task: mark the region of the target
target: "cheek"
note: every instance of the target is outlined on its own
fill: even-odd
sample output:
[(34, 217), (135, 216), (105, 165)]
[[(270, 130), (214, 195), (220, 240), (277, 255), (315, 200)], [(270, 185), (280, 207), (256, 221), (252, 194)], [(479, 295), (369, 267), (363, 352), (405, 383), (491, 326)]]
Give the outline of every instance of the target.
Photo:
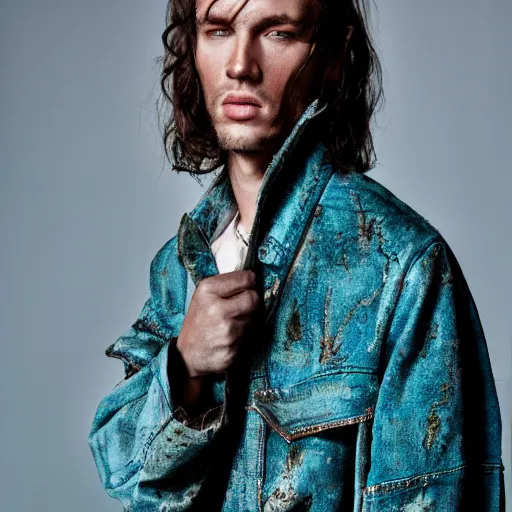
[(288, 83), (300, 68), (306, 59), (308, 54), (302, 51), (283, 51), (270, 54), (265, 58), (265, 63), (264, 74), (266, 77), (265, 81), (269, 90), (274, 93), (282, 93)]
[(218, 81), (219, 70), (219, 66), (212, 66), (212, 60), (203, 52), (196, 52), (196, 67), (204, 92), (205, 98), (208, 100), (214, 91), (216, 82)]

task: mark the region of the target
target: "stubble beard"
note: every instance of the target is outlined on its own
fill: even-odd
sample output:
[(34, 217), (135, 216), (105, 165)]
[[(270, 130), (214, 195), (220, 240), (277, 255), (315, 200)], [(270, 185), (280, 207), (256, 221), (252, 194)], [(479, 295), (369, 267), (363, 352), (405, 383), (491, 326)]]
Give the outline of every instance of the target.
[(249, 134), (236, 134), (236, 128), (223, 126), (217, 123), (210, 113), (210, 122), (214, 129), (220, 150), (237, 153), (254, 153), (270, 151), (275, 152), (285, 140), (301, 113), (302, 112), (290, 112), (286, 106), (279, 111), (279, 117), (283, 120), (278, 126), (274, 125), (265, 130), (264, 134), (259, 133)]
[(223, 150), (231, 152), (242, 153), (254, 153), (268, 150), (273, 148), (277, 145), (279, 138), (279, 133), (275, 133), (273, 130), (264, 135), (256, 134), (252, 136), (249, 134), (240, 135), (235, 133), (236, 128), (225, 129), (224, 127), (218, 127), (214, 125), (219, 147)]
[(241, 153), (249, 153), (260, 152), (268, 147), (269, 140), (260, 138), (251, 138), (244, 136), (237, 136), (230, 133), (225, 133), (221, 131), (217, 131), (217, 137), (220, 148), (225, 151)]

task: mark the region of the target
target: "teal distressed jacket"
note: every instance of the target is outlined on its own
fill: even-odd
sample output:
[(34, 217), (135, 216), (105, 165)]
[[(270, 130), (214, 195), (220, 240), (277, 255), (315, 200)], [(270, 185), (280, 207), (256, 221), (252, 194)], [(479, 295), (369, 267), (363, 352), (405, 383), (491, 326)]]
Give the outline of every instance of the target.
[(442, 236), (428, 221), (367, 175), (336, 170), (321, 139), (322, 109), (316, 99), (302, 115), (268, 167), (257, 200), (257, 210), (245, 268), (255, 270), (263, 299), (261, 322), (244, 343), (240, 358), (225, 372), (211, 378), (208, 404), (198, 423), (190, 422), (173, 398), (178, 354), (175, 344), (193, 292), (200, 279), (219, 273), (209, 245), (233, 219), (237, 206), (226, 170), (222, 169), (193, 210), (183, 216), (178, 232), (159, 249), (150, 266), (150, 294), (134, 324), (107, 349), (106, 354), (124, 361), (125, 377), (99, 404), (88, 439), (105, 492), (121, 501), (126, 511), (182, 511), (186, 510), (259, 511), (482, 511), (504, 511), (503, 469), (501, 454), (501, 418), (487, 346), (475, 303), (457, 260)]

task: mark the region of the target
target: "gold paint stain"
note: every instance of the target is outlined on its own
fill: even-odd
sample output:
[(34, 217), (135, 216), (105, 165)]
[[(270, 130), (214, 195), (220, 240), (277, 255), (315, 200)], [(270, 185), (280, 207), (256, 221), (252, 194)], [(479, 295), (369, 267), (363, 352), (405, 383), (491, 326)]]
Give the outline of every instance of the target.
[(346, 252), (343, 252), (342, 259), (341, 263), (347, 271), (351, 270), (349, 268), (348, 260)]
[(298, 302), (296, 298), (294, 298), (292, 308), (292, 312), (287, 322), (286, 327), (286, 348), (289, 349), (291, 342), (296, 341), (302, 339), (302, 328), (301, 323), (300, 312), (298, 308)]
[(427, 266), (432, 266), (438, 254), (440, 249), (439, 244), (438, 246), (437, 244), (433, 246), (433, 248), (432, 252), (429, 257), (424, 259), (422, 263), (425, 268), (429, 267)]
[(288, 453), (286, 461), (286, 468), (287, 472), (291, 472), (295, 468), (301, 465), (304, 459), (305, 453), (304, 451), (300, 451), (296, 445), (292, 445)]
[(321, 338), (320, 343), (321, 351), (321, 355), (319, 361), (320, 363), (324, 363), (328, 360), (334, 355), (333, 344), (334, 340), (333, 336), (329, 335), (329, 336)]
[[(346, 327), (359, 308), (364, 306), (366, 307), (370, 305), (382, 291), (382, 286), (374, 291), (370, 296), (361, 299), (352, 307), (339, 327), (335, 336), (326, 336), (321, 340), (322, 352), (320, 363), (325, 362), (328, 358), (336, 355), (342, 346), (342, 338), (343, 332)], [(327, 317), (327, 308), (325, 314)], [(326, 309), (327, 307), (327, 300), (326, 302)], [(329, 301), (330, 303), (330, 296)]]
[(276, 294), (279, 287), (280, 281), (277, 277), (273, 283), (272, 287), (266, 290), (264, 294), (264, 301), (268, 301), (272, 296)]
[(451, 387), (451, 383), (444, 383), (441, 387), (442, 396), (440, 400), (434, 402), (431, 406), (429, 415), (427, 419), (427, 430), (423, 442), (423, 446), (427, 449), (431, 449), (438, 435), (441, 428), (441, 420), (437, 413), (438, 407), (448, 404), (449, 400), (448, 393)]
[(436, 321), (435, 323), (431, 324), (426, 336), (426, 339), (423, 347), (420, 353), (420, 356), (424, 358), (427, 356), (427, 352), (429, 344), (430, 341), (437, 338), (439, 325)]
[(432, 446), (434, 441), (438, 434), (441, 425), (441, 421), (439, 417), (436, 413), (435, 410), (431, 410), (431, 411), (427, 420), (428, 425), (426, 434), (424, 442), (425, 447), (429, 450)]
[(293, 505), (299, 500), (299, 496), (294, 491), (293, 487), (288, 486), (287, 490), (283, 491), (280, 487), (276, 488), (272, 494), (269, 497), (265, 504), (264, 508), (264, 512), (276, 512), (280, 511), (289, 510), (289, 506)]
[(373, 237), (376, 220), (375, 218), (367, 219), (365, 210), (363, 209), (360, 198), (358, 195), (352, 192), (351, 194), (353, 200), (356, 205), (356, 209), (358, 220), (358, 229), (359, 235), (358, 239), (361, 249), (365, 251), (369, 250), (369, 245)]
[(319, 363), (323, 363), (332, 356), (333, 338), (330, 334), (330, 305), (332, 294), (332, 289), (330, 286), (327, 291), (324, 308), (324, 317), (323, 336), (320, 341), (321, 353)]

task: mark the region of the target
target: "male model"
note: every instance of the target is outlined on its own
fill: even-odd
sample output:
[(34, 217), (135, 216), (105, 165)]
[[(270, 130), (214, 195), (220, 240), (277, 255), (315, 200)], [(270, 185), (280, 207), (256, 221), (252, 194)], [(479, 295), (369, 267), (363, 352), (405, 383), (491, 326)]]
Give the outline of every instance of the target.
[(135, 323), (106, 352), (125, 363), (125, 378), (100, 404), (88, 439), (105, 489), (129, 511), (221, 510), (226, 511), (500, 511), (504, 510), (500, 412), (485, 339), (474, 302), (458, 262), (443, 237), (429, 222), (364, 173), (374, 165), (370, 122), (381, 96), (380, 67), (368, 34), (367, 5), (360, 0), (170, 0), (162, 76), (163, 92), (173, 111), (165, 127), (165, 143), (175, 169), (198, 174), (221, 169), (194, 209), (183, 216), (178, 233), (161, 248), (151, 263), (150, 295)]

